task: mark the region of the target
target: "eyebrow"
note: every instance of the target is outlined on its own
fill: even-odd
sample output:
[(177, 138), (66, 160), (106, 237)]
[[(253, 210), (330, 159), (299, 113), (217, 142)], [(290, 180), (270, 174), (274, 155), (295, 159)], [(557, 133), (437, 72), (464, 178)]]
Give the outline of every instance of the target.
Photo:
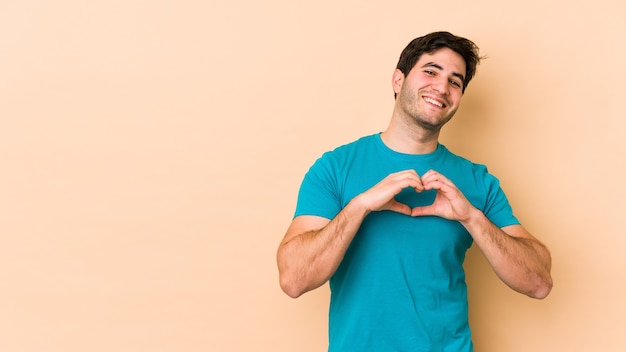
[[(443, 71), (443, 67), (436, 63), (433, 62), (429, 62), (422, 66), (422, 68), (429, 67), (433, 67), (438, 69), (439, 70)], [(465, 81), (465, 79), (463, 75), (459, 73), (455, 72), (453, 72), (452, 75), (458, 78), (463, 82)]]

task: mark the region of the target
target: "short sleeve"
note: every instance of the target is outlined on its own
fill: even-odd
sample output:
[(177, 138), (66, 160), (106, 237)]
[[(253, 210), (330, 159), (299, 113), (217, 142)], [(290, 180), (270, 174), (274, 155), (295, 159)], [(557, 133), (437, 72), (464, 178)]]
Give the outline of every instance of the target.
[(499, 180), (493, 175), (488, 172), (486, 167), (482, 167), (480, 172), (484, 174), (482, 175), (486, 189), (486, 200), (483, 212), (494, 224), (500, 228), (511, 225), (519, 224), (518, 219), (514, 216), (512, 208), (502, 188), (501, 188)]
[(305, 175), (300, 187), (295, 213), (294, 217), (302, 215), (309, 215), (320, 216), (329, 219), (333, 219), (341, 210), (341, 203), (339, 195), (337, 178), (335, 169), (332, 164), (330, 153), (326, 153), (314, 163)]

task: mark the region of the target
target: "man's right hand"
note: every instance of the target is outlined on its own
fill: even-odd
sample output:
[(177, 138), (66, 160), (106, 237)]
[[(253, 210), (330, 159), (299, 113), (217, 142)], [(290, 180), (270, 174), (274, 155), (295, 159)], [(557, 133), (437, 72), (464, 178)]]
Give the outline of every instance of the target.
[(404, 188), (411, 187), (418, 193), (424, 191), (424, 186), (419, 176), (415, 170), (406, 170), (390, 174), (378, 183), (366, 191), (359, 195), (354, 199), (359, 205), (365, 208), (367, 212), (376, 211), (388, 210), (411, 216), (412, 209), (408, 205), (396, 201), (395, 196), (399, 194)]

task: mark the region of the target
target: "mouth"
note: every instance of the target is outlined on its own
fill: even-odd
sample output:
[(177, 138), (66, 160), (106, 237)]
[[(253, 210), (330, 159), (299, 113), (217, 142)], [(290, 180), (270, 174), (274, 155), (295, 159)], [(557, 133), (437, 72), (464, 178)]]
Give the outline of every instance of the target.
[(440, 107), (438, 108), (443, 108), (447, 106), (444, 102), (430, 97), (425, 97), (422, 99), (428, 103), (435, 106)]

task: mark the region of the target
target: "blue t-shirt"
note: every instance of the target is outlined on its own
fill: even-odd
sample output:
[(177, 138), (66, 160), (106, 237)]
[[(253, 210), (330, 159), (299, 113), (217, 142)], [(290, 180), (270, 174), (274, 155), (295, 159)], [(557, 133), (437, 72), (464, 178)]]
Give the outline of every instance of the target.
[[(370, 212), (366, 217), (348, 249), (342, 262), (329, 281), (331, 292), (329, 315), (329, 351), (413, 351), (473, 351), (468, 318), (467, 290), (462, 266), (466, 252), (473, 242), (471, 236), (460, 223), (433, 216), (413, 217), (389, 211)], [(440, 144), (433, 153), (417, 155), (399, 153), (387, 148), (378, 134), (368, 136), (324, 154), (307, 172), (300, 188), (295, 216), (312, 215), (333, 219), (355, 196), (365, 191), (392, 173), (412, 168), (420, 175), (431, 169), (439, 172), (452, 181), (475, 207), (481, 210), (496, 226), (501, 227), (518, 223), (497, 179), (487, 171), (485, 166), (476, 164), (453, 154)], [(435, 190), (418, 193), (407, 187), (395, 199), (412, 207), (431, 204), (435, 196)]]

